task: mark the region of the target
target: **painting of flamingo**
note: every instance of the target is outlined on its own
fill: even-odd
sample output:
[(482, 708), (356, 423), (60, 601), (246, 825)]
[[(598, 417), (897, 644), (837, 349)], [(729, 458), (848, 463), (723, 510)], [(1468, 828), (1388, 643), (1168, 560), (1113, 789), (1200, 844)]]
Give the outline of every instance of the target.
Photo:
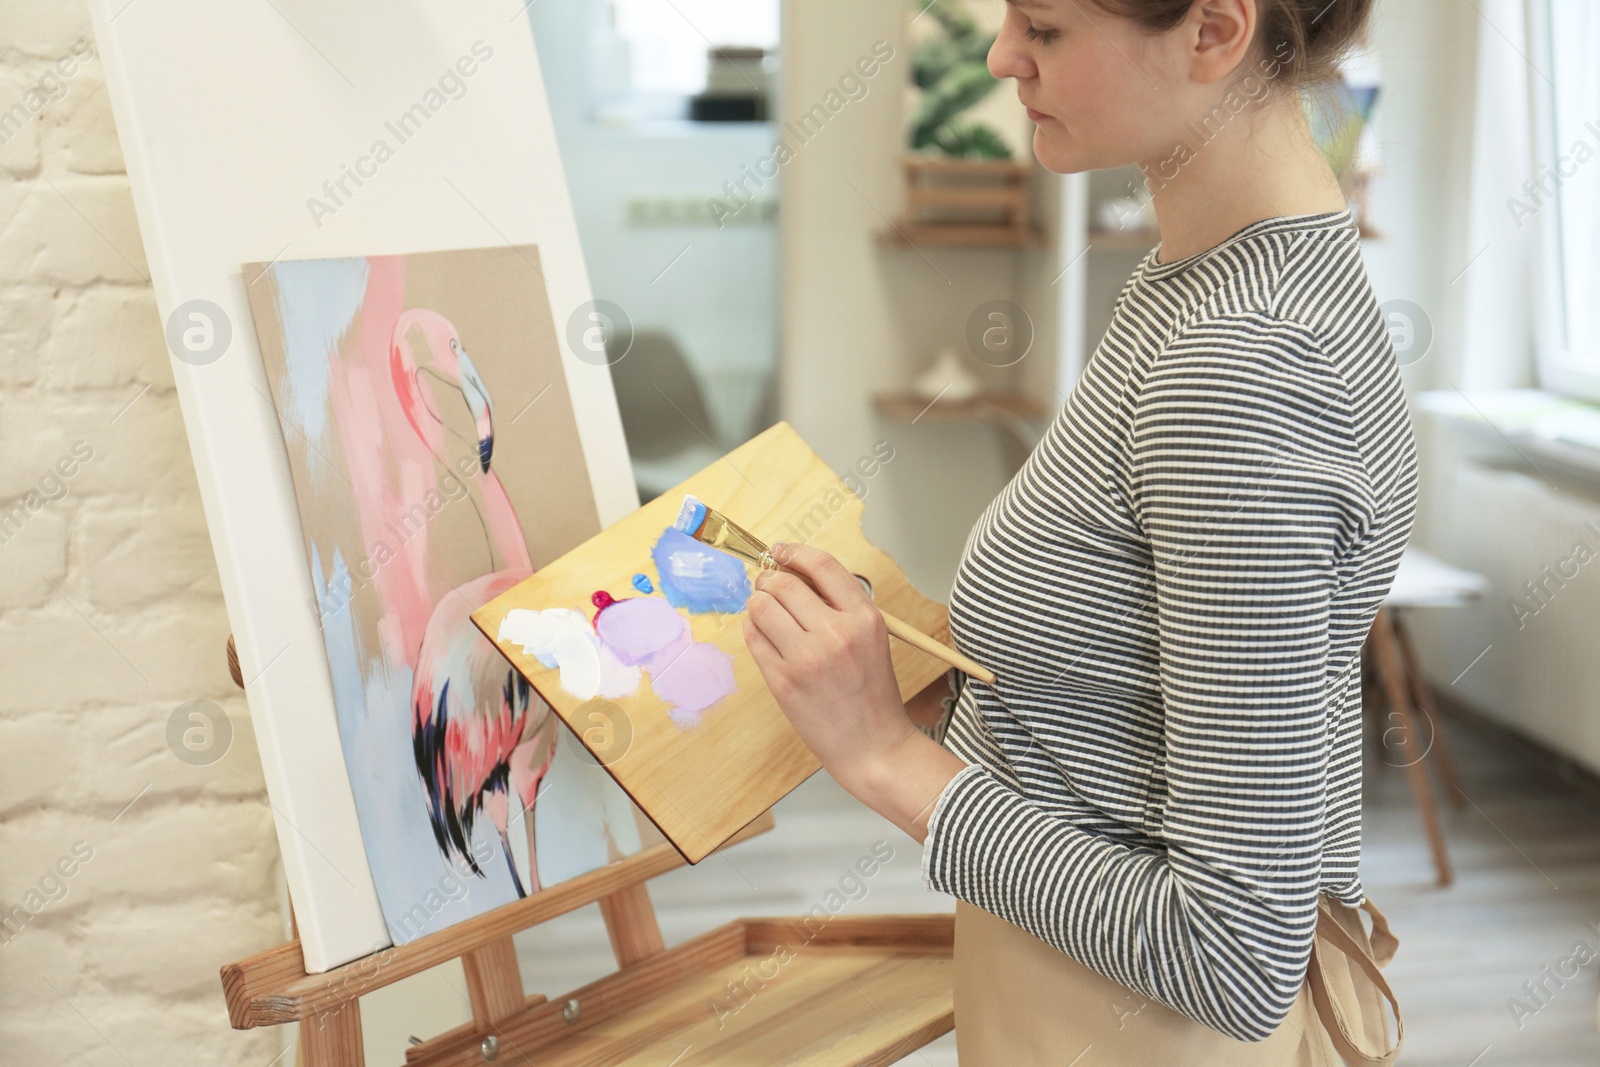
[[(464, 861), (474, 874), (482, 874), (468, 844), (477, 815), (487, 813), (501, 839), (508, 868), (519, 896), (527, 893), (514, 863), (508, 833), (512, 759), (530, 759), (522, 737), (529, 722), (531, 687), (469, 622), (470, 605), (485, 603), (532, 573), (524, 535), (497, 475), (493, 470), (493, 406), (490, 394), (448, 319), (431, 309), (415, 308), (402, 312), (394, 327), (390, 365), (393, 388), (408, 422), (435, 460), (445, 464), (445, 422), (435, 414), (441, 404), (428, 381), (442, 378), (447, 391), (457, 390), (472, 417), (479, 469), (475, 504), (490, 548), (502, 567), (468, 581), (434, 606), (416, 657), (412, 699), (414, 753), (427, 796), (430, 820), (440, 849)], [(540, 766), (522, 777), (522, 810), (533, 806), (539, 781), (554, 751), (551, 747)], [(534, 726), (533, 736), (554, 736)]]
[(390, 934), (400, 944), (637, 850), (650, 830), (606, 775), (584, 765), (580, 746), (565, 741), (549, 707), (470, 621), (470, 613), (598, 531), (598, 519), (566, 387), (559, 346), (534, 247), (278, 262), (246, 270), (268, 381), (283, 433), (313, 579), (308, 601), (321, 621), (344, 752), (368, 858)]

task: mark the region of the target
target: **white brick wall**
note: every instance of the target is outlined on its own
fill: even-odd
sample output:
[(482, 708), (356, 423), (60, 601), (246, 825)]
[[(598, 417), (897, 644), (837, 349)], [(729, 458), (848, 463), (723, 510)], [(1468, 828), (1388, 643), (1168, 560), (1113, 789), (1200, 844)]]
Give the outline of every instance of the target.
[[(6, 0), (0, 7), (0, 665), (0, 904), (11, 924), (0, 930), (0, 1065), (268, 1063), (279, 1052), (278, 1032), (230, 1030), (218, 978), (219, 965), (283, 940), (278, 903), (278, 855), (246, 707), (227, 677), (223, 653), (227, 624), (99, 63), (90, 29), (79, 0)], [(168, 743), (168, 722), (180, 704), (213, 700), (233, 723), (233, 745), (219, 761), (200, 767), (177, 759)]]

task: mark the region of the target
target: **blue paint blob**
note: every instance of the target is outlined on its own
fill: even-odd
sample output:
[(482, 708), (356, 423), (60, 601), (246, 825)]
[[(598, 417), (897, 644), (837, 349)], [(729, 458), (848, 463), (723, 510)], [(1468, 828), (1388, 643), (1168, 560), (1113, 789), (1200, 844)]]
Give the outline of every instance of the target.
[(668, 527), (652, 550), (652, 558), (658, 571), (662, 593), (674, 607), (685, 608), (692, 614), (742, 611), (752, 590), (744, 562), (733, 556), (711, 547), (678, 530)]
[(632, 579), (632, 585), (639, 592), (647, 595), (653, 593), (654, 589), (649, 577), (643, 573), (636, 573)]

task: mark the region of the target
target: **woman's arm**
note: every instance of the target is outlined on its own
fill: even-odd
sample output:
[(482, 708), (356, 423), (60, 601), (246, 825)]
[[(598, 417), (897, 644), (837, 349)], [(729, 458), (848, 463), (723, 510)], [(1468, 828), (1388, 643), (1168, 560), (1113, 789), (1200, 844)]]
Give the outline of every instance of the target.
[[(822, 764), (843, 787), (920, 842), (925, 836), (927, 815), (944, 786), (966, 763), (915, 728), (908, 704), (901, 701), (890, 658), (884, 618), (846, 568), (834, 556), (805, 544), (772, 544), (773, 558), (795, 573), (764, 571), (756, 577), (745, 620), (745, 640), (775, 699)], [(912, 699), (924, 710), (930, 691), (949, 690), (943, 676)]]

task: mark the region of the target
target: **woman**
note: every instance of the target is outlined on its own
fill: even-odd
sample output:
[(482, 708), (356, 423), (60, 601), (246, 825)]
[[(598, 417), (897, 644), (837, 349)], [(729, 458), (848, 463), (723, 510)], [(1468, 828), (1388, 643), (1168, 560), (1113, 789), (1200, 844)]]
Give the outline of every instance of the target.
[[(744, 625), (747, 642), (781, 708), (845, 789), (923, 843), (927, 885), (956, 896), (956, 1021), (962, 1064), (1068, 1063), (1092, 1046), (1086, 1065), (1330, 1065), (1351, 1052), (1325, 1014), (1334, 996), (1377, 1052), (1387, 1045), (1375, 966), (1352, 972), (1352, 957), (1388, 957), (1395, 943), (1360, 883), (1360, 647), (1409, 537), (1416, 503), (1416, 456), (1393, 349), (1362, 265), (1353, 215), (1308, 130), (1297, 89), (1324, 77), (1364, 28), (1372, 0), (1012, 0), (987, 62), (996, 77), (1013, 78), (1035, 124), (1035, 156), (1057, 173), (1140, 163), (1153, 194), (1161, 239), (1121, 292), (1109, 330), (1040, 445), (973, 527), (949, 599), (953, 643), (997, 673), (994, 686), (951, 673), (952, 699), (932, 690), (901, 703), (880, 615), (835, 558), (802, 544), (774, 548), (791, 572), (762, 573)], [(941, 744), (915, 725), (938, 702), (950, 717)], [(1318, 959), (1338, 981), (1318, 997)], [(1374, 914), (1370, 941), (1355, 906)]]

